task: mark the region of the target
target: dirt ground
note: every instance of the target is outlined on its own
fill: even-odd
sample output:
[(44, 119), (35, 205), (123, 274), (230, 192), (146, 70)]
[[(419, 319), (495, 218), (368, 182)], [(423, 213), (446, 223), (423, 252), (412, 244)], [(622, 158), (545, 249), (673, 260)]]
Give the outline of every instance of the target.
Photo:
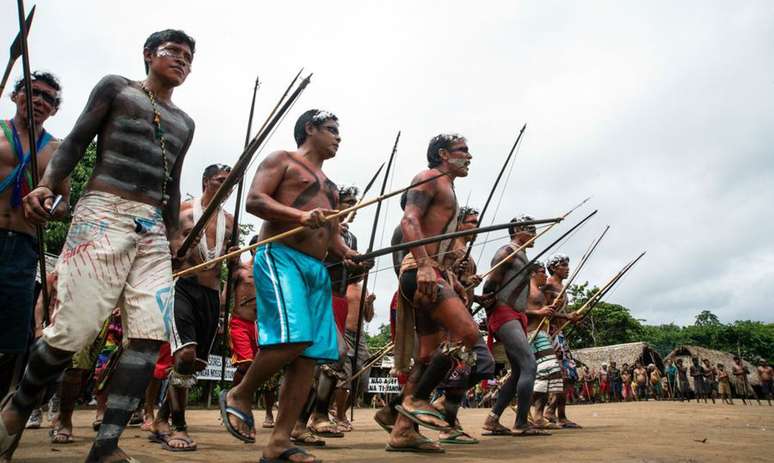
[[(483, 437), (478, 445), (447, 445), (445, 455), (421, 455), (384, 452), (387, 435), (372, 421), (373, 410), (365, 409), (357, 410), (355, 416), (355, 431), (340, 439), (327, 439), (328, 446), (315, 451), (316, 456), (327, 462), (395, 462), (425, 461), (429, 458), (452, 462), (527, 461), (531, 463), (564, 461), (583, 462), (638, 462), (643, 463), (692, 462), (774, 462), (774, 407), (764, 406), (723, 405), (652, 401), (638, 403), (568, 406), (568, 415), (584, 426), (582, 430), (559, 430), (549, 437)], [(192, 453), (169, 453), (148, 441), (145, 433), (136, 428), (128, 428), (121, 441), (122, 448), (141, 462), (256, 462), (260, 457), (261, 445), (266, 442), (269, 430), (259, 430), (258, 441), (255, 445), (242, 444), (230, 436), (220, 424), (217, 410), (193, 410), (189, 416), (190, 430), (200, 449)], [(94, 411), (84, 410), (76, 412), (75, 444), (54, 446), (49, 443), (46, 429), (27, 430), (13, 461), (22, 462), (82, 462), (89, 448), (94, 434), (90, 427)], [(488, 409), (463, 409), (460, 415), (463, 426), (477, 438)], [(503, 424), (512, 424), (513, 414), (509, 409), (503, 417)], [(256, 422), (262, 423), (262, 412), (256, 412)], [(427, 430), (427, 436), (436, 437), (436, 433)]]

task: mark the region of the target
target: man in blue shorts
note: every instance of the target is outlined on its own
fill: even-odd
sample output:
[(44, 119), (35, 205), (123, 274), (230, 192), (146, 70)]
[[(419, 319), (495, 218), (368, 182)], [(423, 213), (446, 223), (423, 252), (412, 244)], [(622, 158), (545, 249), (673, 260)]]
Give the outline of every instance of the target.
[(335, 325), (331, 303), (331, 288), (330, 277), (322, 261), (329, 253), (342, 259), (346, 266), (356, 268), (351, 258), (358, 254), (345, 244), (340, 233), (338, 220), (327, 221), (324, 217), (334, 213), (339, 201), (338, 187), (322, 172), (323, 161), (334, 157), (341, 141), (337, 116), (328, 112), (314, 109), (301, 114), (295, 125), (294, 134), (298, 148), (294, 151), (278, 151), (271, 154), (261, 163), (253, 180), (246, 203), (246, 210), (264, 220), (259, 239), (264, 240), (299, 226), (307, 227), (303, 232), (258, 247), (254, 260), (259, 352), (239, 385), (221, 394), (220, 403), (225, 425), (231, 434), (244, 442), (254, 442), (255, 431), (250, 409), (253, 395), (259, 386), (282, 368), (287, 367), (280, 393), (279, 409), (272, 435), (263, 450), (263, 460), (314, 461), (313, 456), (290, 444), (290, 432), (307, 398), (317, 363), (336, 362), (339, 357)]

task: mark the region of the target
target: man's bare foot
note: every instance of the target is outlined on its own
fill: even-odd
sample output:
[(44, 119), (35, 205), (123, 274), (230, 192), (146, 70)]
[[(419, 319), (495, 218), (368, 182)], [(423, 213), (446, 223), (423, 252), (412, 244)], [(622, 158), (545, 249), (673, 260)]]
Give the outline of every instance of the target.
[[(415, 399), (410, 396), (404, 398), (401, 406), (398, 410), (399, 412), (416, 423), (437, 430), (447, 430), (451, 427), (440, 412), (427, 401)], [(404, 409), (401, 412), (400, 408)]]
[(444, 453), (443, 447), (424, 436), (410, 426), (409, 428), (391, 433), (388, 443), (387, 449), (393, 451), (411, 451), (431, 453)]
[(169, 435), (167, 439), (162, 445), (165, 450), (176, 451), (191, 451), (196, 450), (197, 446), (196, 442), (188, 435), (187, 431), (174, 431)]
[(101, 463), (113, 463), (131, 461), (137, 461), (130, 457), (121, 449), (117, 447), (112, 453), (98, 460), (91, 460), (87, 459), (88, 463), (96, 462)]
[[(252, 402), (249, 397), (245, 398), (240, 397), (234, 394), (234, 389), (227, 391), (225, 398), (226, 406), (234, 408), (240, 411), (247, 416), (252, 416), (251, 405), (252, 407)], [(236, 416), (229, 413), (227, 417), (231, 426), (235, 429), (242, 435), (249, 439), (255, 439), (255, 429), (250, 427), (249, 424), (240, 419)]]
[(374, 416), (374, 420), (376, 421), (379, 426), (387, 432), (391, 432), (392, 428), (395, 424), (398, 414), (388, 405), (378, 410)]

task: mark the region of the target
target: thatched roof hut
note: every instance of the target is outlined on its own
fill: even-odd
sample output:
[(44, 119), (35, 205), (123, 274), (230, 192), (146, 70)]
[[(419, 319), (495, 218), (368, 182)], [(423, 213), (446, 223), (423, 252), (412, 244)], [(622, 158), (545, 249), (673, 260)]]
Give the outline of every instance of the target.
[[(687, 366), (691, 366), (691, 358), (695, 356), (699, 358), (700, 362), (704, 359), (709, 359), (712, 366), (716, 366), (718, 363), (722, 363), (727, 371), (731, 374), (731, 369), (734, 364), (733, 358), (734, 354), (710, 349), (698, 346), (683, 345), (678, 347), (665, 357), (665, 360), (671, 360), (676, 362), (677, 359), (683, 359), (683, 364)], [(759, 378), (756, 373), (756, 367), (742, 358), (743, 363), (750, 372), (748, 379), (749, 384), (756, 386), (760, 384)]]
[(629, 365), (634, 365), (636, 361), (640, 361), (644, 365), (655, 364), (659, 371), (663, 372), (664, 366), (661, 356), (649, 345), (643, 342), (630, 343), (573, 350), (572, 353), (576, 361), (592, 369), (600, 370), (603, 364), (610, 365), (610, 361), (615, 361), (619, 369), (625, 363)]

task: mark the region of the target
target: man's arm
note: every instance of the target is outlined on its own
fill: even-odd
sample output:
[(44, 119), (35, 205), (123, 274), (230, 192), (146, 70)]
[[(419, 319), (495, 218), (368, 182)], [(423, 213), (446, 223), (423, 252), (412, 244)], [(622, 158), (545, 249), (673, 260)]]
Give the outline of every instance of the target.
[[(190, 129), (187, 141), (177, 157), (171, 175), (171, 182), (167, 185), (166, 190), (169, 196), (164, 213), (164, 220), (168, 239), (173, 239), (180, 226), (180, 206), (181, 202), (180, 181), (182, 169), (185, 157), (191, 145), (195, 129), (195, 125), (192, 119), (186, 116), (185, 117)], [(178, 245), (174, 250), (180, 247)]]
[[(422, 220), (429, 209), (435, 195), (438, 180), (425, 183), (408, 191), (406, 205), (401, 225), (404, 241), (412, 241), (424, 238), (424, 234), (421, 226)], [(432, 303), (436, 300), (439, 288), (436, 282), (435, 268), (432, 266), (433, 260), (428, 254), (424, 245), (410, 249), (417, 265), (417, 286), (414, 298), (417, 303)], [(412, 183), (416, 183), (430, 177), (434, 173), (431, 169), (416, 176)]]
[(49, 219), (48, 208), (51, 204), (54, 190), (61, 191), (61, 184), (67, 178), (84, 154), (88, 145), (100, 131), (105, 119), (110, 112), (114, 98), (128, 84), (128, 80), (119, 76), (111, 75), (103, 78), (92, 91), (84, 109), (70, 133), (54, 152), (36, 189), (29, 193), (24, 200), (25, 215), (30, 220), (36, 223), (42, 223)]

